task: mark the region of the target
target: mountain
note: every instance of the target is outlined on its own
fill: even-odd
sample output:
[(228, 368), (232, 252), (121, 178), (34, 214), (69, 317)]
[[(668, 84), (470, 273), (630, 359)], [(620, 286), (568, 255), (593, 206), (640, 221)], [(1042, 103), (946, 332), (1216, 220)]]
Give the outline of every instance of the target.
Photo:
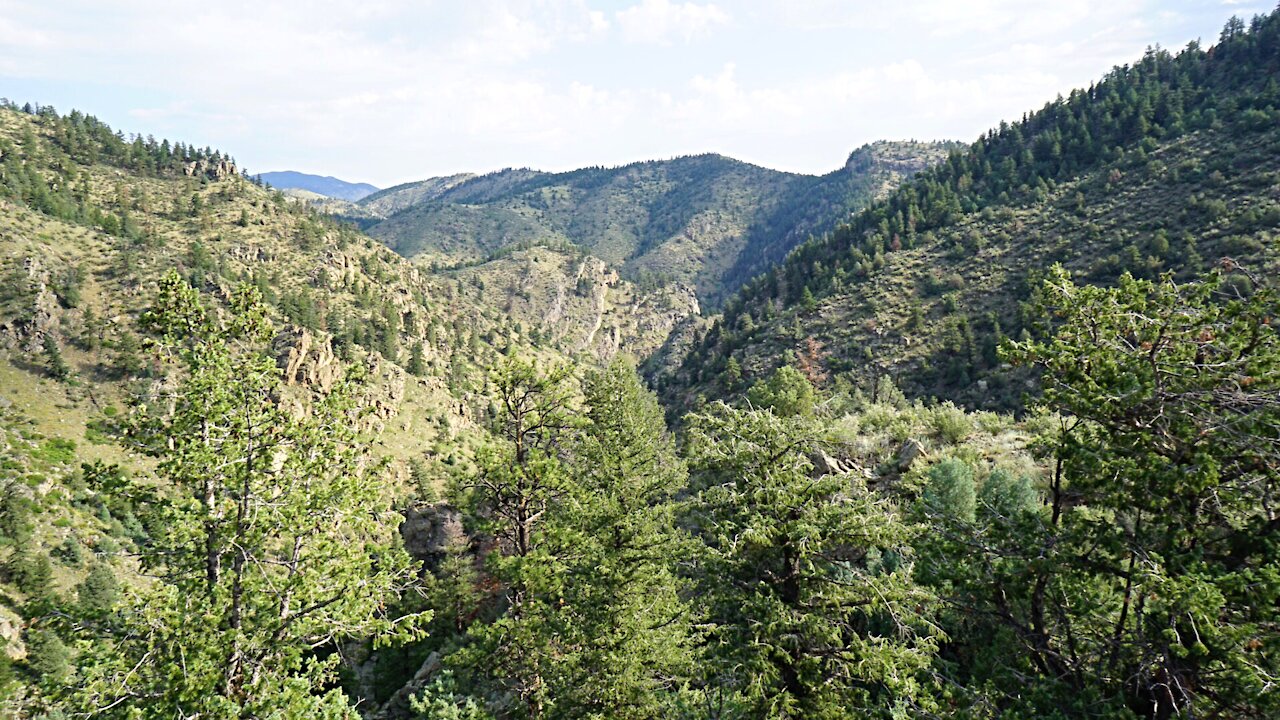
[(329, 176), (322, 176), (290, 171), (265, 172), (258, 176), (264, 182), (273, 187), (283, 190), (298, 190), (311, 192), (321, 196), (354, 202), (379, 191), (378, 187), (365, 183), (352, 183)]
[(428, 263), (476, 262), (513, 247), (536, 245), (578, 248), (602, 259), (628, 279), (644, 282), (675, 282), (693, 287), (702, 303), (714, 306), (755, 271), (775, 261), (810, 234), (823, 231), (916, 172), (944, 158), (949, 146), (941, 143), (880, 143), (858, 149), (842, 169), (821, 177), (778, 172), (713, 154), (637, 163), (615, 168), (589, 168), (563, 173), (547, 173), (526, 169), (509, 169), (481, 176), (457, 175), (401, 185), (371, 195), (356, 203), (360, 211), (329, 210), (352, 220), (405, 257)]
[[(597, 363), (620, 353), (643, 357), (661, 344), (675, 325), (699, 310), (695, 298), (675, 288), (638, 287), (591, 257), (541, 248), (510, 251), (492, 262), (434, 274), (409, 263), (374, 240), (241, 175), (226, 155), (168, 143), (128, 143), (90, 115), (1, 107), (0, 112), (0, 406), (34, 431), (79, 448), (79, 457), (133, 465), (138, 460), (103, 436), (104, 412), (116, 413), (138, 389), (160, 382), (148, 357), (142, 317), (164, 272), (175, 269), (210, 303), (225, 308), (237, 284), (250, 283), (262, 294), (276, 327), (274, 349), (291, 385), (328, 384), (348, 366), (366, 367), (370, 381), (369, 434), (401, 472), (436, 442), (444, 443), (448, 454), (479, 428), (473, 420), (488, 402), (476, 395), (487, 369), (514, 351), (551, 363), (586, 357)], [(50, 531), (58, 543), (67, 533)]]
[(1274, 44), (1280, 32), (1280, 14), (1256, 20), (1250, 31), (1231, 25), (1219, 44), (1206, 50), (1194, 42), (1177, 55), (1154, 49), (1133, 65), (1118, 68), (1087, 89), (1077, 90), (1018, 121), (1001, 124), (943, 163), (921, 173), (832, 232), (798, 246), (783, 263), (758, 275), (724, 305), (722, 315), (709, 326), (692, 327), (654, 359), (648, 370), (676, 407), (700, 397), (721, 397), (803, 354), (817, 354), (827, 369), (872, 385), (878, 375), (889, 375), (912, 395), (950, 398), (980, 407), (1016, 408), (1035, 384), (1027, 372), (1006, 367), (995, 350), (1000, 340), (1034, 330), (1039, 320), (1021, 310), (1042, 273), (1057, 262), (1091, 283), (1112, 284), (1123, 272), (1150, 279), (1169, 273), (1182, 280), (1228, 256), (1261, 278), (1275, 275), (1280, 224), (1280, 93)]
[[(868, 145), (827, 177), (784, 176), (713, 155), (558, 175), (519, 169), (394, 187), (364, 206), (330, 198), (324, 210), (359, 212), (432, 247), (410, 260), (314, 206), (245, 178), (226, 153), (122, 134), (81, 113), (0, 102), (0, 713), (18, 718), (267, 717), (415, 718), (928, 717), (1274, 718), (1280, 716), (1280, 513), (1280, 245), (1280, 10), (1248, 25), (1233, 19), (1214, 48), (1159, 51), (962, 148)], [(699, 248), (669, 280), (648, 269), (675, 245)], [(644, 358), (667, 404), (645, 387), (632, 360)], [(718, 316), (703, 316), (695, 284), (708, 301), (728, 292)], [(430, 220), (431, 235), (414, 237), (411, 218)]]

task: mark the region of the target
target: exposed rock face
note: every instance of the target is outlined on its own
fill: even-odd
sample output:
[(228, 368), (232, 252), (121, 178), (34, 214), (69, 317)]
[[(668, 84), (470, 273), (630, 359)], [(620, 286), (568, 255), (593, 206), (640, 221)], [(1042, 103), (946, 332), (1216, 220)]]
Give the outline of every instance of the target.
[(273, 349), (277, 357), (277, 364), (284, 372), (285, 382), (290, 385), (303, 385), (321, 392), (329, 392), (342, 375), (342, 367), (333, 353), (329, 337), (318, 337), (306, 329), (291, 325), (286, 327), (273, 339)]
[(373, 417), (379, 420), (388, 420), (396, 415), (405, 394), (406, 374), (404, 370), (390, 362), (386, 362), (377, 352), (371, 352), (367, 358), (368, 375), (371, 381), (366, 399), (372, 411)]
[[(461, 515), (455, 508), (443, 503), (416, 506), (407, 509), (399, 529), (406, 548), (410, 555), (424, 563), (424, 572), (436, 567), (450, 548), (465, 547), (470, 543), (463, 527)], [(410, 699), (420, 693), (442, 668), (441, 655), (434, 651), (423, 662), (410, 680), (370, 714), (365, 716), (381, 720), (398, 720), (416, 717), (410, 708)]]
[(457, 510), (444, 503), (431, 505), (424, 505), (407, 509), (399, 529), (407, 551), (415, 558), (422, 561), (427, 568), (432, 567), (442, 559), (449, 548), (467, 544), (468, 540), (463, 527), (461, 515)]
[[(313, 332), (305, 328), (288, 325), (273, 338), (272, 347), (278, 366), (281, 370), (286, 386), (323, 394), (330, 392), (346, 373), (343, 362), (334, 355), (331, 339), (327, 334)], [(369, 410), (362, 423), (362, 429), (380, 432), (385, 428), (385, 422), (397, 416), (406, 390), (406, 374), (404, 370), (385, 360), (377, 353), (370, 353), (366, 359), (367, 381), (361, 384), (358, 403)], [(300, 417), (306, 414), (307, 401), (304, 393), (286, 393), (281, 400), (294, 414)]]
[(22, 632), (24, 624), (22, 618), (12, 611), (5, 608), (0, 608), (0, 643), (3, 647), (3, 653), (13, 660), (20, 660), (26, 657), (26, 650), (22, 636)]
[(45, 335), (51, 332), (56, 332), (62, 310), (56, 295), (48, 285), (49, 273), (37, 257), (27, 257), (23, 263), (23, 271), (31, 291), (30, 310), (22, 316), (0, 326), (0, 345), (8, 347), (17, 347), (27, 352), (38, 352), (41, 348)]
[(184, 175), (191, 177), (204, 176), (210, 179), (218, 180), (239, 174), (236, 165), (228, 159), (214, 160), (199, 160), (186, 163), (183, 169)]
[(398, 690), (374, 713), (370, 716), (376, 720), (396, 720), (407, 719), (415, 717), (410, 705), (410, 699), (422, 691), (428, 684), (430, 680), (442, 667), (442, 659), (439, 652), (435, 651), (429, 655), (409, 682)]

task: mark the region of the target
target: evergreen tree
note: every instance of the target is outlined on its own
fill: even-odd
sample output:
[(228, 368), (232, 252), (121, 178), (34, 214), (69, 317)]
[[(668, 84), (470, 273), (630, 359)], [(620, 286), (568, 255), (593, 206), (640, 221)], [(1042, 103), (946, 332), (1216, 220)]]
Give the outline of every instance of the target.
[(110, 611), (120, 598), (120, 586), (110, 566), (105, 563), (96, 563), (85, 578), (76, 588), (78, 602), (81, 612), (90, 616), (99, 615)]
[(72, 652), (58, 635), (53, 630), (45, 628), (38, 628), (28, 631), (26, 638), (27, 655), (26, 665), (44, 687), (54, 690), (70, 682), (73, 677)]
[(732, 391), (736, 390), (741, 385), (743, 378), (743, 372), (740, 364), (736, 358), (730, 357), (726, 363), (725, 368), (721, 376), (722, 383), (727, 390)]
[(169, 406), (138, 406), (131, 432), (139, 447), (159, 456), (158, 472), (180, 495), (155, 507), (157, 535), (143, 566), (161, 582), (131, 592), (116, 613), (119, 630), (87, 644), (78, 681), (67, 693), (69, 710), (91, 709), (98, 717), (170, 717), (176, 708), (205, 717), (354, 717), (349, 700), (331, 685), (340, 655), (315, 653), (345, 640), (369, 638), (382, 642), (404, 634), (413, 635), (422, 617), (387, 618), (382, 610), (411, 575), (407, 558), (400, 548), (378, 465), (367, 462), (355, 440), (356, 414), (349, 383), (341, 383), (329, 394), (312, 397), (308, 416), (298, 419), (276, 403), (282, 378), (267, 345), (271, 334), (258, 293), (244, 286), (235, 294), (229, 316), (218, 318), (201, 306), (197, 293), (172, 272), (164, 278), (154, 307), (143, 317), (164, 357), (184, 373)]
[(495, 441), (477, 452), (476, 472), (458, 479), (454, 493), (458, 505), (466, 510), (472, 527), (497, 541), (496, 548), (486, 557), (486, 569), (499, 586), (499, 616), (493, 622), (471, 625), (467, 646), (449, 658), (452, 665), (462, 670), (474, 692), (483, 697), (509, 697), (503, 716), (541, 718), (553, 699), (546, 677), (561, 650), (553, 642), (557, 609), (568, 579), (563, 559), (555, 554), (556, 541), (547, 537), (547, 524), (554, 505), (568, 496), (570, 479), (561, 459), (563, 442), (576, 421), (571, 410), (571, 390), (567, 366), (542, 374), (531, 363), (511, 358), (491, 378), (496, 403), (491, 428)]
[(422, 342), (417, 342), (413, 346), (408, 364), (406, 369), (410, 373), (416, 376), (424, 376), (427, 370), (424, 347)]
[(791, 366), (784, 366), (778, 369), (768, 379), (753, 386), (747, 393), (748, 399), (754, 407), (768, 409), (780, 417), (806, 416), (813, 413), (817, 400), (817, 395), (813, 386), (801, 371)]
[(922, 680), (937, 647), (928, 594), (913, 583), (910, 548), (913, 531), (892, 505), (849, 476), (817, 473), (807, 455), (816, 444), (817, 428), (803, 416), (780, 417), (769, 411), (737, 410), (719, 403), (706, 413), (690, 417), (695, 486), (700, 488), (692, 517), (706, 544), (698, 563), (699, 597), (709, 610), (711, 626), (705, 690), (710, 695), (729, 694), (747, 718), (844, 718), (852, 707), (866, 717), (929, 707)]
[(1066, 418), (1046, 442), (1057, 464), (1049, 491), (1048, 529), (1038, 552), (1026, 622), (1039, 630), (1029, 650), (1052, 675), (1093, 689), (1111, 702), (1146, 717), (1201, 716), (1267, 717), (1280, 713), (1280, 697), (1270, 690), (1280, 666), (1275, 630), (1280, 620), (1279, 522), (1267, 506), (1280, 488), (1280, 342), (1273, 325), (1280, 303), (1273, 291), (1262, 289), (1244, 297), (1228, 290), (1228, 278), (1219, 273), (1188, 285), (1123, 277), (1115, 288), (1078, 287), (1056, 267), (1032, 300), (1038, 315), (1059, 322), (1046, 340), (1013, 345), (1010, 357), (1044, 368), (1044, 405)]
[(52, 333), (45, 333), (43, 340), (43, 349), (46, 365), (51, 375), (58, 380), (64, 381), (69, 379), (72, 371), (70, 366), (63, 357), (60, 346)]
[(676, 563), (693, 552), (687, 537), (675, 528), (676, 495), (685, 487), (686, 472), (669, 435), (656, 397), (643, 387), (632, 364), (617, 359), (605, 369), (587, 374), (584, 384), (586, 422), (574, 447), (570, 467), (575, 483), (568, 501), (552, 521), (563, 527), (562, 552), (574, 581), (567, 586), (558, 622), (560, 641), (572, 650), (558, 662), (557, 717), (668, 718), (682, 679), (692, 673), (691, 609), (687, 604), (684, 583), (678, 579)]
[(935, 531), (921, 538), (921, 578), (948, 598), (943, 624), (952, 638), (942, 668), (965, 703), (984, 712), (1017, 716), (1270, 717), (1280, 711), (1270, 685), (1280, 668), (1280, 646), (1275, 643), (1280, 577), (1275, 561), (1280, 528), (1265, 499), (1280, 490), (1279, 340), (1272, 325), (1280, 304), (1269, 289), (1242, 296), (1225, 291), (1225, 278), (1214, 276), (1192, 284), (1124, 278), (1113, 288), (1079, 287), (1058, 267), (1031, 298), (1034, 316), (1052, 320), (1040, 337), (1006, 345), (1007, 358), (1043, 369), (1045, 422), (1037, 444), (1052, 462), (1041, 505), (1027, 480), (994, 470), (977, 493), (976, 514), (967, 512), (972, 485), (959, 472), (938, 473), (926, 492)]
[(35, 546), (30, 538), (18, 546), (8, 562), (9, 576), (20, 591), (27, 596), (28, 614), (34, 615), (39, 614), (53, 604), (56, 599), (56, 594), (53, 582), (53, 567), (48, 555)]

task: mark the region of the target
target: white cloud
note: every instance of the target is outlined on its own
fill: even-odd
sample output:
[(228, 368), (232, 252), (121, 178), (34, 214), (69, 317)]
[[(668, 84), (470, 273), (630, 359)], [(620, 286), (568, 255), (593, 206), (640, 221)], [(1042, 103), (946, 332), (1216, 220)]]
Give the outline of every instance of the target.
[(615, 12), (615, 19), (625, 39), (629, 42), (659, 44), (669, 44), (676, 38), (687, 43), (706, 33), (714, 26), (728, 24), (730, 16), (716, 4), (699, 5), (692, 2), (674, 3), (669, 0), (642, 0), (640, 4)]
[[(828, 0), (741, 0), (721, 5), (675, 0), (637, 0), (615, 13), (598, 0), (471, 0), (465, 3), (377, 0), (364, 2), (259, 0), (224, 3), (136, 0), (105, 10), (97, 0), (0, 0), (0, 82), (19, 86), (4, 93), (96, 113), (122, 129), (222, 147), (255, 170), (296, 169), (385, 184), (439, 174), (526, 165), (556, 170), (712, 150), (774, 167), (812, 171), (838, 167), (845, 152), (868, 140), (905, 137), (966, 139), (1097, 77), (1114, 63), (1132, 61), (1163, 33), (1180, 44), (1194, 37), (1184, 17), (1156, 12), (1156, 1), (904, 0), (895, 4)], [(116, 103), (113, 115), (80, 93), (87, 87)], [(1212, 38), (1230, 10), (1219, 10), (1209, 23)], [(715, 32), (715, 42), (694, 42)]]

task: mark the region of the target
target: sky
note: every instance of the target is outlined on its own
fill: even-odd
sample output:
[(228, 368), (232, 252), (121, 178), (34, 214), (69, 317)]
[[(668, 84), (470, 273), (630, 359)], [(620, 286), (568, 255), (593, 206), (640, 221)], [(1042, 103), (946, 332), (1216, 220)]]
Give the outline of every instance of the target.
[(875, 139), (974, 139), (985, 130), (1096, 80), (1114, 66), (1135, 61), (1152, 45), (1178, 50), (1194, 39), (1212, 45), (1229, 16), (1269, 12), (1276, 0), (438, 0), (252, 0), (0, 0), (0, 96), (87, 112), (124, 131), (224, 149), (251, 172), (290, 169), (385, 186), (440, 175), (524, 166), (553, 171), (713, 152), (781, 170), (819, 174), (840, 167), (851, 150)]

